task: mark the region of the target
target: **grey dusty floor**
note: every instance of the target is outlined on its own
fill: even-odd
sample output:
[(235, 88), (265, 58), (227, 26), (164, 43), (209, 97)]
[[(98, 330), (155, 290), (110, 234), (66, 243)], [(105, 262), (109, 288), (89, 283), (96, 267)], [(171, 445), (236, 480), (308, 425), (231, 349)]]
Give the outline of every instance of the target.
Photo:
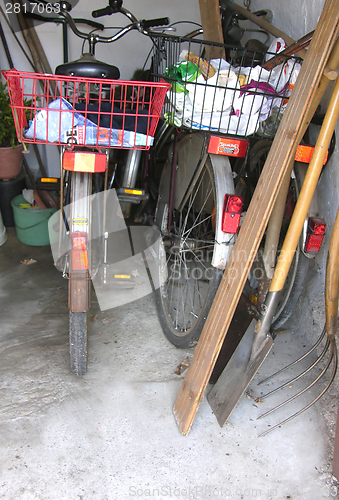
[[(151, 294), (125, 306), (101, 312), (93, 293), (90, 328), (88, 373), (80, 379), (70, 374), (68, 352), (67, 283), (53, 266), (49, 247), (31, 247), (18, 243), (14, 229), (9, 228), (7, 242), (0, 247), (0, 286), (1, 308), (0, 339), (0, 498), (8, 500), (85, 500), (162, 498), (312, 500), (336, 498), (337, 484), (331, 474), (331, 459), (337, 403), (337, 386), (332, 386), (326, 397), (304, 414), (264, 437), (258, 438), (259, 434), (317, 394), (321, 385), (308, 392), (302, 402), (290, 406), (263, 420), (257, 420), (258, 416), (275, 403), (275, 396), (259, 403), (252, 399), (261, 395), (263, 388), (256, 385), (260, 378), (294, 359), (307, 348), (309, 340), (305, 333), (308, 323), (318, 330), (317, 318), (311, 320), (309, 312), (296, 311), (299, 327), (278, 336), (273, 349), (251, 386), (251, 394), (243, 396), (224, 427), (220, 428), (206, 400), (202, 402), (190, 433), (187, 437), (181, 436), (172, 414), (172, 408), (184, 376), (177, 376), (174, 372), (176, 366), (191, 352), (176, 350), (163, 336), (157, 318), (154, 300)], [(32, 257), (38, 262), (25, 266), (20, 261)], [(288, 387), (289, 396), (295, 388)]]

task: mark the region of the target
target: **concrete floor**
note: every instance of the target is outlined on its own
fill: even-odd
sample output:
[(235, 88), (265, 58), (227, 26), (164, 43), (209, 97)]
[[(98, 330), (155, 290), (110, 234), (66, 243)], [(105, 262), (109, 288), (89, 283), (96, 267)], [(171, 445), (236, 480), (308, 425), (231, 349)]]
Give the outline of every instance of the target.
[[(178, 377), (174, 372), (176, 366), (193, 351), (182, 351), (175, 348), (164, 338), (158, 322), (152, 294), (124, 306), (101, 312), (93, 293), (90, 327), (88, 373), (80, 379), (70, 374), (68, 354), (67, 283), (53, 266), (49, 247), (30, 247), (17, 242), (14, 228), (8, 228), (8, 240), (0, 248), (0, 280), (1, 311), (0, 344), (1, 355), (0, 374), (0, 433), (0, 497), (4, 499), (83, 500), (167, 498), (230, 499), (318, 500), (337, 498), (337, 483), (330, 473), (338, 392), (335, 384), (320, 402), (302, 415), (264, 437), (257, 436), (296, 409), (291, 405), (269, 418), (257, 421), (257, 417), (274, 404), (274, 397), (257, 404), (252, 397), (260, 396), (262, 389), (256, 385), (261, 378), (296, 358), (309, 345), (304, 328), (299, 327), (277, 337), (273, 350), (250, 386), (252, 393), (243, 396), (224, 427), (220, 428), (206, 400), (202, 402), (189, 435), (185, 437), (180, 434), (171, 411), (185, 373)], [(318, 393), (320, 385), (306, 394), (303, 404)], [(30, 258), (37, 260), (36, 264), (24, 265), (19, 261)], [(310, 314), (305, 314), (305, 320), (297, 324), (310, 321)], [(312, 319), (312, 326), (318, 327), (317, 320)]]

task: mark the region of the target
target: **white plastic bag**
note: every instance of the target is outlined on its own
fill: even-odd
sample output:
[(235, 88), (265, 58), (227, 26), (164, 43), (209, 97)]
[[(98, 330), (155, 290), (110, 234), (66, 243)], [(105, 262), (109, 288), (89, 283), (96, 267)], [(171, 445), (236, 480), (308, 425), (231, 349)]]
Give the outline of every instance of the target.
[(196, 111), (208, 112), (215, 111), (221, 111), (226, 110), (231, 107), (235, 99), (239, 94), (236, 89), (240, 89), (240, 87), (236, 73), (231, 70), (225, 70), (214, 74), (214, 75), (206, 81), (201, 74), (196, 81), (196, 85), (187, 85), (187, 89), (189, 93), (189, 98), (191, 103)]

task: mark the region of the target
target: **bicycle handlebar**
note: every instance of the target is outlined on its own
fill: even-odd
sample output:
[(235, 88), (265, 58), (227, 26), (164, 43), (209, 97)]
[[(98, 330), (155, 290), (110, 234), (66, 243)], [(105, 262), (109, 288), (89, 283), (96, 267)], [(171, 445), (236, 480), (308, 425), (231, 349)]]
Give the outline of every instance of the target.
[(140, 23), (141, 28), (146, 30), (149, 28), (160, 26), (164, 26), (169, 24), (170, 23), (170, 19), (167, 17), (163, 17), (165, 18), (161, 18), (146, 20), (142, 20)]
[(107, 6), (107, 7), (93, 11), (92, 13), (92, 17), (96, 18), (104, 16), (113, 14), (114, 13), (111, 7), (109, 6)]
[(79, 30), (76, 25), (70, 13), (69, 15), (67, 2), (60, 1), (56, 3), (60, 6), (60, 10), (59, 14), (63, 16), (67, 21), (73, 32), (82, 39), (91, 40), (93, 44), (98, 42), (105, 43), (110, 43), (116, 41), (130, 31), (135, 29), (145, 35), (151, 35), (148, 31), (149, 28), (157, 26), (168, 25), (170, 21), (168, 17), (156, 19), (138, 21), (136, 17), (128, 10), (122, 7), (115, 9), (110, 5), (105, 8), (91, 12), (93, 17), (99, 17), (118, 12), (122, 14), (130, 20), (130, 24), (126, 26), (112, 36), (108, 37), (103, 36), (93, 33), (86, 33)]

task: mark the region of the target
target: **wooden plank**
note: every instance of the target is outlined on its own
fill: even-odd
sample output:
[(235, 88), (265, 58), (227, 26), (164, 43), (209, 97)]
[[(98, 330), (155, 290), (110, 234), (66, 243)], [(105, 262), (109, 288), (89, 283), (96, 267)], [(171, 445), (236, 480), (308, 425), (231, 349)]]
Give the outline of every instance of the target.
[[(199, 4), (200, 10), (201, 20), (203, 31), (204, 40), (220, 43), (224, 43), (221, 21), (219, 2), (218, 0), (199, 0)], [(211, 47), (206, 45), (206, 52), (205, 59), (209, 61), (210, 59), (221, 58), (225, 58), (224, 50), (219, 47)]]
[(270, 151), (238, 237), (197, 346), (191, 363), (181, 387), (173, 409), (174, 415), (181, 432), (188, 434), (203, 396), (247, 278), (248, 273), (256, 254), (279, 191), (282, 182), (292, 158), (294, 149), (300, 139), (300, 132), (306, 120), (306, 116), (338, 33), (339, 13), (339, 2), (335, 0), (326, 1), (306, 57)]

